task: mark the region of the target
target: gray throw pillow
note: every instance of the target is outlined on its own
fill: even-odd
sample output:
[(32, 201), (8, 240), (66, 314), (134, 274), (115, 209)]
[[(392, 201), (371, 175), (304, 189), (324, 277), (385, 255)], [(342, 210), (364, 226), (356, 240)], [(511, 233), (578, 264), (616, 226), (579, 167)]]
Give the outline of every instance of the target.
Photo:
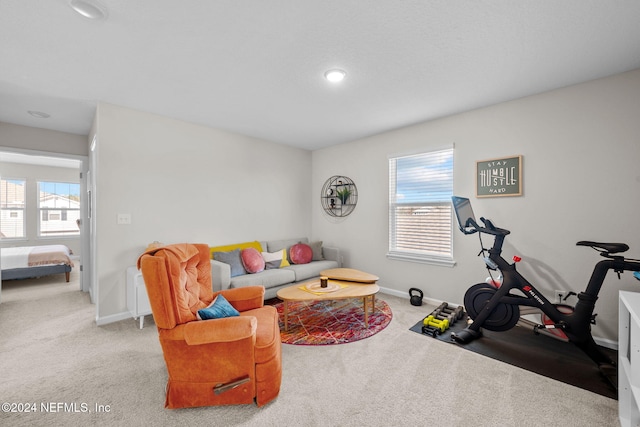
[(308, 244), (311, 248), (313, 253), (312, 260), (313, 261), (318, 261), (323, 260), (325, 259), (323, 255), (322, 248), (322, 241), (318, 241), (316, 242), (312, 242)]
[(230, 265), (231, 269), (230, 276), (234, 277), (246, 274), (241, 258), (241, 249), (237, 249), (232, 251), (226, 252), (214, 252), (212, 257), (216, 260)]

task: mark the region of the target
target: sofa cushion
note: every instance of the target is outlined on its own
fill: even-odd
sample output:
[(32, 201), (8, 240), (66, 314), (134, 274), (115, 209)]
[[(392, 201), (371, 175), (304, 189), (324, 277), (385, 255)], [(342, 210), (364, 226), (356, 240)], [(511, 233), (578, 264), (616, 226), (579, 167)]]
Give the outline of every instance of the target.
[(326, 260), (324, 261), (316, 261), (306, 264), (302, 264), (292, 265), (281, 270), (289, 270), (295, 273), (295, 280), (296, 282), (319, 276), (321, 271), (328, 269), (335, 268), (339, 267), (338, 261)]
[(322, 241), (317, 241), (315, 242), (308, 243), (311, 248), (313, 253), (312, 261), (318, 261), (323, 260), (325, 259), (322, 250)]
[(247, 286), (261, 285), (267, 289), (296, 281), (296, 275), (293, 270), (289, 270), (290, 266), (285, 268), (277, 269), (265, 270), (259, 273), (233, 277), (230, 282), (230, 287), (235, 288)]
[(313, 256), (313, 252), (310, 246), (303, 243), (299, 243), (292, 246), (289, 251), (291, 261), (295, 264), (307, 264), (312, 261)]
[[(270, 241), (267, 242), (268, 252), (274, 252), (282, 249), (286, 249), (287, 258), (289, 255), (289, 251), (290, 247), (298, 243), (303, 243), (308, 244), (308, 239), (305, 237), (301, 238)], [(289, 263), (292, 260), (288, 259)]]
[(259, 251), (254, 248), (246, 248), (241, 251), (241, 257), (242, 263), (247, 273), (252, 274), (262, 272), (265, 268), (265, 261), (262, 255)]
[(241, 260), (241, 249), (236, 249), (228, 252), (213, 252), (213, 259), (230, 265), (231, 269), (231, 277), (247, 274)]
[(265, 262), (265, 269), (276, 269), (288, 266), (290, 265), (287, 259), (284, 249), (271, 253), (267, 252), (262, 252), (261, 254)]

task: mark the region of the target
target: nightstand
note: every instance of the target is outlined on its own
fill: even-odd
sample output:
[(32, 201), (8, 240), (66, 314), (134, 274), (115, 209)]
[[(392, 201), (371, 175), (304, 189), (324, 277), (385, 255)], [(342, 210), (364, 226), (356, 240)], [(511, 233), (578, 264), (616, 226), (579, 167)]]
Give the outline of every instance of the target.
[(144, 316), (152, 314), (151, 308), (142, 274), (136, 267), (132, 266), (132, 267), (127, 268), (126, 290), (127, 308), (134, 319), (140, 318), (139, 328), (142, 329), (144, 325)]

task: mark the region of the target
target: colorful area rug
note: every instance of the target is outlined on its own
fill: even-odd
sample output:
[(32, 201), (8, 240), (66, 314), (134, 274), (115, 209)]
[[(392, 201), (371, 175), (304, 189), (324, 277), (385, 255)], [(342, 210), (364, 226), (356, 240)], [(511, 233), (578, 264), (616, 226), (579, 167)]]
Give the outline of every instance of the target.
[(280, 302), (274, 305), (278, 311), (282, 343), (297, 345), (328, 345), (349, 343), (364, 339), (374, 335), (384, 329), (391, 322), (392, 316), (391, 309), (385, 301), (376, 298), (374, 314), (369, 313), (369, 328), (365, 327), (362, 301), (356, 299), (329, 301), (315, 301), (289, 302), (289, 330), (284, 332), (284, 303)]

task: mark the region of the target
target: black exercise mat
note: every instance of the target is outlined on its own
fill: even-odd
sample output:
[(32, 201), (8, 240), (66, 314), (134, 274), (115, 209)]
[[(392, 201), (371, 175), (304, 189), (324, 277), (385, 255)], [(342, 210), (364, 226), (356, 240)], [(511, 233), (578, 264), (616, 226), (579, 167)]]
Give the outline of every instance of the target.
[[(459, 344), (451, 339), (451, 332), (461, 331), (466, 325), (465, 319), (456, 322), (453, 326), (437, 337), (437, 339), (524, 369), (617, 400), (617, 392), (604, 376), (600, 372), (598, 366), (585, 354), (573, 344), (561, 341), (547, 336), (534, 334), (531, 329), (517, 326), (505, 332), (495, 332), (482, 329), (483, 336), (467, 344)], [(435, 339), (431, 336), (422, 334), (422, 319), (409, 330), (419, 333), (428, 339)], [(613, 361), (617, 361), (617, 351), (606, 348), (601, 348)]]

